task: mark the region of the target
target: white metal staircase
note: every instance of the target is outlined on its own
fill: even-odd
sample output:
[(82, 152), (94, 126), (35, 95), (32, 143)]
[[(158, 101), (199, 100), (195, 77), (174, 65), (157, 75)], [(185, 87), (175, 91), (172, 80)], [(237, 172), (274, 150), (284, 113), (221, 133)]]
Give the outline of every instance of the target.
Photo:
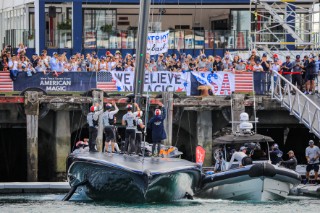
[(272, 72), (277, 76), (277, 80), (275, 81), (271, 77), (271, 97), (276, 100), (280, 102), (282, 107), (284, 107), (302, 123), (313, 133), (320, 139), (320, 107), (318, 103), (310, 99), (310, 97), (301, 92), (299, 89), (277, 72)]
[[(252, 14), (251, 25), (255, 27), (250, 31), (251, 39), (251, 49), (262, 49), (272, 57), (272, 52), (284, 53), (283, 56), (287, 55), (296, 56), (291, 53), (293, 45), (297, 51), (297, 49), (301, 50), (301, 53), (307, 50), (315, 51), (319, 48), (318, 39), (320, 35), (320, 29), (314, 27), (319, 24), (319, 20), (315, 19), (315, 14), (318, 13), (316, 5), (320, 1), (316, 0), (250, 0), (250, 10)], [(287, 38), (289, 36), (293, 37), (293, 41), (288, 41)]]

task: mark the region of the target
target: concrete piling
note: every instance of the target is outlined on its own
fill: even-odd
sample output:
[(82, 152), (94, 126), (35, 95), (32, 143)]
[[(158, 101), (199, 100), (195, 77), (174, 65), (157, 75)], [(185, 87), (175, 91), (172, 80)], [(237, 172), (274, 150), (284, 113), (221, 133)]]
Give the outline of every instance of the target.
[(70, 152), (71, 135), (70, 124), (70, 120), (69, 111), (57, 111), (56, 114), (55, 121), (56, 119), (55, 138), (55, 150), (56, 156), (54, 160), (55, 160), (55, 168), (56, 178), (61, 181), (65, 180), (66, 178), (65, 174), (66, 170), (66, 157)]
[(212, 136), (212, 111), (206, 111), (208, 110), (204, 111), (198, 111), (197, 114), (197, 144), (202, 146), (206, 151), (205, 159), (203, 165), (204, 166), (209, 167), (207, 166), (212, 166), (212, 141), (213, 143)]

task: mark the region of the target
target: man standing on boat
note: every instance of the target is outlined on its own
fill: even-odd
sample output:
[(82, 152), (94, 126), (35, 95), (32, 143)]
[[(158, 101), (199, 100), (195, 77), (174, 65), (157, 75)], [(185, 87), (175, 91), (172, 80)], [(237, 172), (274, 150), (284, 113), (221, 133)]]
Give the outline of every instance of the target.
[[(102, 116), (104, 129), (106, 143), (105, 141), (105, 150), (107, 153), (108, 147), (108, 146), (111, 142), (111, 152), (115, 152), (114, 145), (115, 147), (115, 131), (114, 120), (114, 116), (119, 110), (115, 102), (113, 100), (112, 105), (109, 103), (106, 104), (106, 110), (103, 114)], [(111, 111), (112, 106), (114, 106), (115, 110)]]
[(156, 146), (157, 144), (157, 152), (156, 156), (159, 156), (161, 145), (162, 140), (166, 139), (166, 133), (164, 127), (164, 121), (166, 117), (166, 110), (163, 104), (161, 103), (159, 103), (159, 107), (161, 107), (161, 109), (157, 109), (155, 110), (155, 114), (150, 120), (147, 125), (150, 130), (151, 128), (152, 134), (152, 144), (153, 142), (152, 151), (152, 156), (154, 156)]
[(122, 121), (122, 125), (125, 126), (126, 126), (125, 135), (125, 145), (122, 149), (123, 152), (131, 154), (136, 154), (134, 153), (136, 149), (135, 147), (136, 131), (137, 127), (136, 122), (136, 117), (134, 113), (132, 111), (132, 106), (133, 105), (129, 104), (125, 107), (127, 108), (127, 113), (123, 116)]
[(87, 116), (87, 122), (89, 125), (89, 151), (92, 152), (97, 152), (96, 145), (96, 140), (98, 132), (99, 119), (99, 115), (104, 111), (102, 110), (101, 110), (98, 103), (96, 103), (95, 107), (94, 105), (90, 107), (90, 111)]
[(272, 145), (272, 150), (268, 153), (270, 153), (270, 159), (272, 164), (275, 165), (279, 163), (280, 163), (280, 162), (282, 159), (283, 152), (279, 149), (278, 144), (277, 145), (276, 143)]
[(319, 162), (320, 152), (319, 147), (314, 145), (314, 141), (312, 140), (309, 141), (309, 145), (306, 149), (306, 154), (307, 164), (308, 162), (306, 169), (306, 184), (309, 180), (310, 176), (310, 171), (313, 170), (314, 170), (315, 176), (315, 181), (317, 181), (319, 168)]
[(295, 171), (296, 169), (297, 164), (297, 160), (295, 156), (293, 151), (291, 149), (287, 154), (289, 155), (289, 159), (286, 161), (280, 161), (280, 165), (281, 165), (287, 168)]
[(252, 164), (252, 162), (251, 158), (247, 156), (246, 151), (247, 153), (247, 147), (243, 146), (242, 146), (238, 152), (234, 152), (232, 156), (228, 166), (227, 169), (228, 171), (231, 168), (234, 161), (235, 160), (237, 160), (239, 164), (239, 168), (240, 167)]
[(140, 155), (141, 153), (141, 143), (143, 138), (144, 130), (145, 126), (141, 118), (143, 113), (142, 112), (139, 107), (137, 103), (135, 103), (135, 106), (137, 110), (134, 114), (136, 117), (137, 130), (136, 133), (136, 138), (135, 145), (136, 149), (135, 153)]

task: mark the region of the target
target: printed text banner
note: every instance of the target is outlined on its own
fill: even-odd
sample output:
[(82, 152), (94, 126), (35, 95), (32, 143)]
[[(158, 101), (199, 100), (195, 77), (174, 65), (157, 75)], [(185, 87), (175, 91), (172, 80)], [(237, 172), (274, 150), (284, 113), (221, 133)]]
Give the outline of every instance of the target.
[[(166, 91), (171, 92), (187, 92), (188, 95), (189, 84), (188, 86), (190, 73), (174, 72), (162, 71), (156, 72), (145, 72), (144, 91), (147, 92), (162, 92)], [(118, 72), (112, 72), (112, 81), (115, 81), (117, 90), (126, 92), (133, 91), (133, 87), (134, 73), (132, 72)]]
[(48, 92), (55, 91), (87, 91), (93, 88), (96, 88), (96, 73), (92, 73), (84, 72), (86, 73), (76, 72), (66, 72), (62, 74), (57, 77), (53, 76), (52, 73), (45, 74), (41, 73), (37, 73), (30, 77), (27, 76), (25, 72), (20, 72), (16, 81), (14, 81), (14, 91), (22, 91), (28, 88), (40, 88)]
[(168, 51), (168, 47), (169, 31), (165, 31), (165, 32), (152, 33), (148, 33), (147, 52), (148, 53), (151, 55), (157, 55), (161, 53), (165, 53)]

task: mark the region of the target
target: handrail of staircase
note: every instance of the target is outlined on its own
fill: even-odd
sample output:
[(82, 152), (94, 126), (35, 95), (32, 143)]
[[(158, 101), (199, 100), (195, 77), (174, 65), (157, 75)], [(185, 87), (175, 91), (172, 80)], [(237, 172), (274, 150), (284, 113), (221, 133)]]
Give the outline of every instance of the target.
[[(281, 102), (282, 106), (283, 105), (300, 120), (300, 122), (304, 123), (310, 130), (313, 133), (319, 138), (320, 138), (320, 107), (306, 95), (301, 91), (294, 85), (279, 73), (276, 71), (272, 71), (271, 84), (271, 97), (272, 99), (276, 99)], [(303, 110), (307, 107), (309, 111), (311, 105), (316, 109), (312, 118), (310, 116), (310, 110), (308, 113), (308, 118), (307, 120), (303, 118), (303, 114), (298, 115), (294, 110), (293, 112), (293, 105), (297, 102), (295, 102), (297, 99), (298, 109), (300, 112), (297, 113), (303, 113)], [(300, 100), (302, 99), (306, 99), (306, 102), (305, 102), (302, 110), (301, 111)], [(318, 129), (315, 129), (313, 125), (315, 123), (313, 122), (318, 122)], [(287, 94), (289, 103), (285, 102), (284, 98)], [(281, 85), (281, 81), (285, 81), (285, 85), (282, 89)], [(274, 82), (274, 75), (278, 77), (277, 78), (276, 82)], [(295, 95), (294, 96), (291, 92), (295, 93)], [(317, 120), (316, 116), (318, 116)]]

